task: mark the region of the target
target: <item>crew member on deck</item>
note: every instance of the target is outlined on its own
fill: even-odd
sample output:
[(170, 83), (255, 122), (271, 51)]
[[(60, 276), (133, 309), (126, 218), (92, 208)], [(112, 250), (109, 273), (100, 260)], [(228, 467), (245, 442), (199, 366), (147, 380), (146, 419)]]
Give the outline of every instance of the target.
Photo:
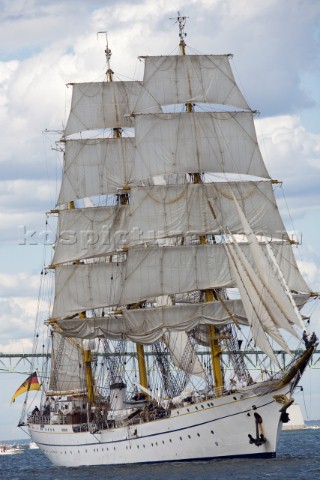
[(309, 345), (309, 341), (308, 336), (306, 330), (304, 330), (302, 338), (305, 344), (306, 349), (307, 348), (311, 345)]
[(318, 343), (318, 339), (316, 335), (313, 331), (311, 335), (308, 335), (306, 331), (304, 330), (302, 338), (305, 344), (306, 349)]

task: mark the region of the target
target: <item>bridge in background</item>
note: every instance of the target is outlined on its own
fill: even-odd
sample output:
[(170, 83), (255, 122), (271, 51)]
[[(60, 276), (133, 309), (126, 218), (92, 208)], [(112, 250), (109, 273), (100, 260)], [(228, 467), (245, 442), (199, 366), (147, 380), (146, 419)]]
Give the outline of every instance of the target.
[[(50, 355), (45, 353), (33, 353), (20, 354), (22, 353), (6, 354), (0, 352), (0, 373), (24, 373), (28, 374), (37, 369), (42, 370), (43, 361), (50, 361)], [(249, 370), (260, 370), (267, 357), (263, 352), (252, 350), (240, 350), (237, 352), (242, 355)], [(284, 368), (286, 367), (291, 363), (292, 359), (287, 352), (279, 350), (275, 352), (280, 365)], [(320, 369), (320, 349), (317, 349), (314, 353), (309, 364), (309, 368), (314, 369)], [(221, 354), (224, 367), (227, 370), (233, 368), (229, 353), (223, 352)], [(202, 357), (206, 357), (210, 354), (208, 350), (204, 350), (197, 353)], [(127, 352), (124, 354), (130, 358), (136, 357), (136, 352)], [(291, 352), (295, 355), (301, 354), (302, 350)], [(153, 354), (146, 352), (146, 357)], [(101, 356), (105, 354), (100, 353), (97, 355)]]

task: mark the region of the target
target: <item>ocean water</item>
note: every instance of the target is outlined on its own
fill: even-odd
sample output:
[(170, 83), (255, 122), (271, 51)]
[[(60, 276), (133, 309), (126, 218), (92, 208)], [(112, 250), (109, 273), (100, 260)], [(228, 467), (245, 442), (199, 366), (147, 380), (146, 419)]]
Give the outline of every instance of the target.
[(309, 428), (302, 431), (290, 431), (282, 432), (277, 457), (273, 459), (247, 459), (217, 460), (201, 462), (181, 463), (153, 464), (134, 466), (106, 467), (101, 466), (72, 468), (56, 467), (51, 464), (40, 450), (29, 449), (27, 443), (22, 454), (0, 456), (0, 480), (79, 480), (83, 479), (92, 480), (185, 480), (189, 478), (197, 480), (280, 480), (291, 480), (306, 479), (315, 480), (320, 478), (320, 428), (316, 429)]

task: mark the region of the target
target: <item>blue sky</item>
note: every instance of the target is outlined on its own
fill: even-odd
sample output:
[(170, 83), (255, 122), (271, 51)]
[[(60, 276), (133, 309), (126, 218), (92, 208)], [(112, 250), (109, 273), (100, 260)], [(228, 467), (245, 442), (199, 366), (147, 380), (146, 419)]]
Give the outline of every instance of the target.
[[(320, 223), (320, 2), (316, 0), (291, 0), (289, 9), (287, 0), (191, 0), (187, 2), (172, 0), (129, 1), (51, 0), (0, 0), (0, 184), (0, 351), (4, 353), (31, 352), (34, 320), (36, 314), (40, 272), (44, 263), (42, 245), (19, 245), (19, 225), (38, 232), (45, 228), (45, 212), (55, 207), (61, 169), (61, 158), (53, 148), (60, 135), (42, 133), (45, 129), (59, 131), (65, 123), (70, 92), (65, 86), (70, 81), (101, 81), (105, 75), (104, 36), (97, 37), (97, 32), (107, 30), (112, 51), (112, 67), (119, 78), (136, 78), (141, 72), (141, 63), (136, 59), (140, 55), (177, 53), (178, 30), (171, 18), (176, 16), (178, 10), (188, 17), (186, 42), (192, 53), (234, 53), (232, 64), (238, 82), (251, 107), (260, 111), (256, 124), (261, 149), (271, 176), (284, 182), (279, 196), (279, 205), (288, 229), (302, 232), (303, 243), (296, 254), (299, 264), (311, 288), (320, 292), (320, 255), (319, 245)], [(11, 395), (24, 379), (23, 375), (2, 373), (0, 377), (1, 438), (18, 438), (22, 433), (16, 428), (23, 398), (18, 399), (13, 407), (9, 406)], [(306, 376), (305, 393), (311, 397), (305, 417), (320, 418), (320, 373), (315, 369)], [(311, 326), (320, 335), (320, 329), (315, 311)]]

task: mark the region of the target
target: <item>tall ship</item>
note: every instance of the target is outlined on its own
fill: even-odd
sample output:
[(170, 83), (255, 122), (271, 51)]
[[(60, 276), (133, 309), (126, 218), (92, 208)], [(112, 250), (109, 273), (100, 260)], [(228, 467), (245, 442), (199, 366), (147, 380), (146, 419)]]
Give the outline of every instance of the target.
[[(288, 408), (294, 401), (294, 391), (317, 344), (316, 338), (310, 338), (301, 309), (313, 294), (300, 273), (293, 252), (294, 243), (287, 232), (277, 206), (273, 188), (277, 182), (269, 176), (258, 146), (254, 124), (255, 111), (250, 108), (236, 83), (230, 64), (231, 55), (188, 55), (185, 40), (185, 17), (178, 15), (179, 50), (177, 55), (140, 57), (145, 67), (142, 81), (117, 81), (110, 65), (111, 51), (106, 47), (107, 70), (105, 81), (72, 84), (71, 109), (60, 143), (63, 154), (63, 176), (57, 203), (51, 213), (57, 217), (57, 234), (53, 255), (43, 277), (54, 282), (54, 301), (46, 300), (51, 312), (44, 320), (49, 332), (50, 359), (38, 373), (41, 389), (39, 408), (31, 411), (27, 395), (20, 426), (28, 428), (31, 438), (54, 464), (71, 467), (83, 465), (111, 465), (200, 460), (233, 457), (275, 457), (282, 424), (288, 421)], [(263, 353), (264, 360), (257, 378), (250, 371), (243, 354), (244, 345)], [(279, 352), (287, 352), (291, 357), (290, 363), (283, 367)], [(228, 369), (223, 359), (226, 354), (232, 367)]]

